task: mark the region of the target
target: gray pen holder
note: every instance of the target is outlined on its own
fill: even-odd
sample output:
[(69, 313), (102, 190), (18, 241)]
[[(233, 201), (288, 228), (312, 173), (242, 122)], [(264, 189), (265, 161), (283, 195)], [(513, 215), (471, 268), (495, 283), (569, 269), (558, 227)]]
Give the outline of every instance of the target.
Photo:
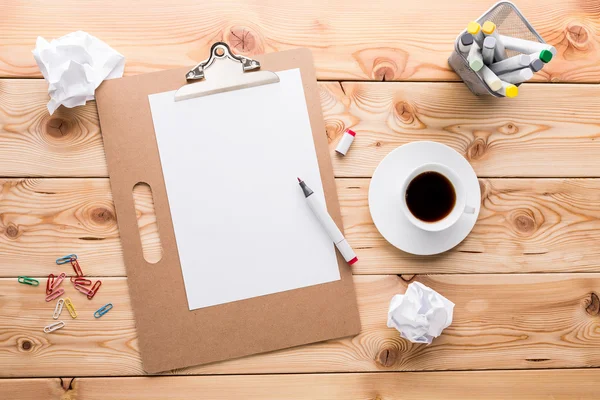
[[(512, 2), (505, 1), (497, 3), (477, 19), (476, 21), (482, 25), (486, 21), (491, 21), (496, 24), (496, 28), (500, 34), (542, 43), (546, 43)], [(466, 29), (460, 33), (455, 41), (454, 50), (448, 60), (449, 64), (453, 69), (461, 78), (470, 90), (476, 95), (491, 95), (497, 97), (503, 97), (502, 95), (492, 90), (477, 73), (470, 68), (466, 56), (459, 51), (458, 45), (461, 35), (466, 33)], [(507, 55), (510, 57), (519, 53), (507, 49)]]

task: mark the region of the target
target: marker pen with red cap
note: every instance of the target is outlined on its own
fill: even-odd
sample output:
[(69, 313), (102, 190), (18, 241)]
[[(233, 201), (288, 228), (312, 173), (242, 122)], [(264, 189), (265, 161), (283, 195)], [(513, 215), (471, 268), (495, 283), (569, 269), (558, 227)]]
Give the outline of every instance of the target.
[(355, 132), (347, 128), (335, 149), (335, 150), (338, 154), (343, 155), (345, 156), (349, 149), (355, 138), (356, 134)]
[(298, 177), (299, 184), (304, 194), (309, 206), (333, 242), (340, 252), (340, 253), (349, 265), (354, 264), (358, 259), (356, 255), (339, 229), (327, 211), (325, 205), (320, 202), (316, 196), (312, 196), (314, 192)]

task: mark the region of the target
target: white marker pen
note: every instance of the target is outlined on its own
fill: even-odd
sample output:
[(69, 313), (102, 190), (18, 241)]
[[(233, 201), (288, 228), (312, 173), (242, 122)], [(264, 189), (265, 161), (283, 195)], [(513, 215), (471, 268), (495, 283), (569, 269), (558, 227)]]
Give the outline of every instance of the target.
[(354, 264), (358, 259), (356, 255), (339, 229), (327, 211), (325, 205), (320, 202), (316, 196), (312, 196), (314, 192), (298, 177), (299, 184), (305, 196), (307, 202), (309, 206), (345, 260), (350, 265)]

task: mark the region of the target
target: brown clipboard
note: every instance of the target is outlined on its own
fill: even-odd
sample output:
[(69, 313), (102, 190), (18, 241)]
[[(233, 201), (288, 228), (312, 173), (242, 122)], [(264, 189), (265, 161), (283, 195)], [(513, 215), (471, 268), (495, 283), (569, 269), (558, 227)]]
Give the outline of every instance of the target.
[[(337, 281), (190, 311), (188, 305), (177, 247), (153, 124), (148, 95), (176, 90), (187, 84), (188, 69), (177, 69), (105, 81), (95, 92), (113, 196), (121, 238), (131, 300), (135, 318), (143, 367), (147, 372), (152, 373), (224, 360), (358, 334), (361, 329), (351, 270), (338, 252), (337, 256), (341, 279)], [(300, 70), (328, 211), (342, 230), (341, 216), (321, 107), (312, 55), (306, 48), (258, 56), (253, 68), (243, 68), (246, 75), (260, 63), (260, 69), (275, 72), (296, 68)], [(163, 255), (154, 265), (145, 261), (134, 208), (133, 187), (141, 181), (151, 186)], [(252, 59), (236, 56), (246, 62)], [(189, 85), (203, 85), (203, 81)]]

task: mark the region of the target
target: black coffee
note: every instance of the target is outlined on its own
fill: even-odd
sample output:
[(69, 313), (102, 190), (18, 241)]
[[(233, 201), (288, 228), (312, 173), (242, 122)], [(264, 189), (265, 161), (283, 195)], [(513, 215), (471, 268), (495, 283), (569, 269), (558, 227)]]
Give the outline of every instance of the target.
[(417, 175), (409, 184), (406, 193), (406, 202), (409, 210), (415, 217), (425, 222), (436, 222), (448, 216), (455, 206), (456, 199), (456, 195), (454, 187), (448, 178), (437, 172), (429, 171)]

